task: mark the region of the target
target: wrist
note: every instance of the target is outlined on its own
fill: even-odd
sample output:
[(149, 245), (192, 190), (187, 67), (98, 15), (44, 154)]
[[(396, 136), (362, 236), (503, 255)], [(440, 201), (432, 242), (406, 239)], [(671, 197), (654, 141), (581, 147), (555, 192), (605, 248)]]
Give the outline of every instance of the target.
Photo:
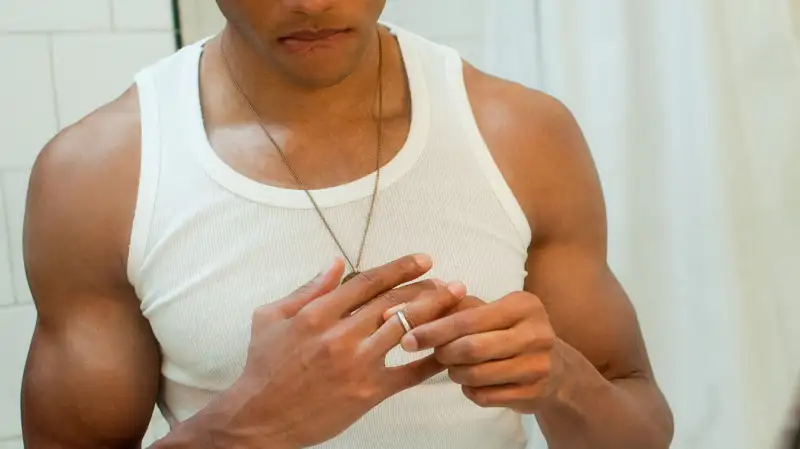
[(554, 356), (557, 361), (553, 364), (555, 368), (553, 375), (555, 381), (551, 391), (544, 402), (542, 408), (571, 412), (580, 415), (580, 408), (576, 402), (592, 397), (603, 396), (602, 392), (611, 389), (612, 385), (585, 356), (568, 344), (561, 340), (557, 340)]
[(277, 417), (263, 414), (263, 407), (258, 407), (257, 418), (254, 414), (254, 409), (251, 405), (254, 397), (260, 396), (261, 386), (249, 381), (242, 377), (234, 386), (222, 393), (208, 410), (212, 417), (213, 424), (208, 427), (210, 436), (215, 448), (252, 449), (268, 448), (273, 449), (302, 449), (300, 445), (293, 443), (290, 434)]
[(277, 449), (301, 449), (301, 446), (293, 443), (287, 438), (286, 433), (277, 431), (277, 421), (272, 421), (268, 418), (253, 419), (252, 413), (248, 413), (249, 404), (253, 395), (253, 389), (247, 386), (246, 382), (238, 382), (235, 386), (225, 391), (198, 413), (172, 430), (166, 437), (153, 445), (150, 449), (180, 449), (184, 448), (201, 449), (258, 449), (262, 448)]

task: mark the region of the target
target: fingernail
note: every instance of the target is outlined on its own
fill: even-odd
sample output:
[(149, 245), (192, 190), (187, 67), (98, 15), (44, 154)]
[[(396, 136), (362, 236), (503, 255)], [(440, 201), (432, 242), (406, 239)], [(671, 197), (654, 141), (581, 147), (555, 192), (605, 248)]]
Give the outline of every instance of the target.
[(404, 304), (400, 304), (396, 305), (389, 309), (385, 311), (383, 316), (385, 321), (391, 318), (397, 312), (406, 308), (407, 304), (403, 303)]
[(455, 281), (448, 284), (447, 288), (450, 293), (457, 297), (462, 297), (466, 295), (467, 291), (466, 285), (459, 281)]
[(433, 266), (432, 265), (432, 261), (430, 257), (430, 256), (423, 254), (418, 254), (413, 257), (413, 258), (420, 268), (424, 269), (428, 269)]
[(401, 340), (401, 346), (405, 351), (410, 352), (416, 352), (418, 349), (418, 342), (412, 333), (406, 333)]

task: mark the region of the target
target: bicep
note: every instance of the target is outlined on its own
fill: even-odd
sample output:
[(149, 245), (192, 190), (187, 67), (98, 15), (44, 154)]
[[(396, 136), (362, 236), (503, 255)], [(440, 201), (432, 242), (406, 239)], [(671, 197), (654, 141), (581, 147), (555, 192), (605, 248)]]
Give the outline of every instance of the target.
[(559, 338), (582, 353), (607, 379), (614, 379), (635, 376), (651, 376), (651, 370), (636, 313), (627, 295), (603, 258), (599, 254), (579, 245), (551, 243), (532, 251), (528, 264), (529, 277), (526, 282), (526, 290), (537, 295), (544, 303), (552, 325)]
[(126, 306), (103, 306), (123, 298), (105, 297), (101, 298), (88, 296), (81, 297), (37, 298), (38, 305), (51, 300), (87, 304), (84, 309), (67, 311), (62, 317), (41, 319), (37, 322), (25, 370), (22, 395), (23, 429), (27, 447), (37, 448), (106, 447), (137, 447), (146, 431), (152, 414), (159, 385), (158, 354), (146, 324), (141, 322)]

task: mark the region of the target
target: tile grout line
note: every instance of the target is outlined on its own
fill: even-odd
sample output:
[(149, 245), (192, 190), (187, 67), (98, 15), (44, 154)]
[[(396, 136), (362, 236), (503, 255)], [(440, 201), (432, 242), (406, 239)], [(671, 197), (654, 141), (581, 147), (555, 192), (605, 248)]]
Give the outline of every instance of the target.
[(50, 70), (51, 82), (52, 96), (55, 115), (56, 123), (56, 130), (60, 132), (62, 125), (62, 121), (60, 115), (60, 106), (58, 96), (56, 77), (56, 71), (55, 67), (56, 63), (55, 58), (54, 33), (48, 33), (48, 43)]
[(107, 0), (109, 7), (109, 12), (110, 16), (109, 18), (110, 30), (112, 33), (116, 30), (116, 26), (114, 16), (114, 0)]
[(10, 442), (17, 441), (22, 439), (22, 435), (15, 435), (17, 436), (0, 437), (0, 443)]
[(86, 35), (109, 34), (142, 34), (165, 33), (169, 34), (174, 32), (174, 28), (143, 28), (117, 29), (104, 28), (90, 29), (73, 29), (55, 30), (5, 31), (0, 30), (0, 34), (4, 36), (24, 36), (39, 35), (51, 33), (56, 33), (64, 35)]
[(9, 267), (9, 274), (11, 277), (11, 291), (12, 301), (11, 305), (20, 305), (21, 298), (18, 297), (15, 279), (14, 260), (11, 249), (11, 240), (12, 235), (9, 220), (10, 215), (8, 209), (9, 201), (6, 186), (6, 182), (8, 171), (4, 169), (0, 175), (0, 201), (2, 204), (2, 209), (4, 212), (4, 221), (3, 226), (6, 234), (7, 256)]

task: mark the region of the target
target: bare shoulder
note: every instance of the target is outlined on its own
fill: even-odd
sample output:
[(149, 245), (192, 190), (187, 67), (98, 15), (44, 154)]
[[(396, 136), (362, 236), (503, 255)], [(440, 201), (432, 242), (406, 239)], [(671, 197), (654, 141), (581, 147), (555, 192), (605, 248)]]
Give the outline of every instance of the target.
[[(78, 122), (66, 128), (53, 138), (39, 154), (32, 170), (29, 184), (25, 217), (24, 240), (25, 263), (34, 296), (45, 297), (50, 295), (36, 293), (53, 283), (54, 272), (72, 276), (93, 272), (97, 278), (109, 279), (98, 275), (124, 273), (125, 254), (135, 205), (138, 181), (141, 133), (137, 93), (134, 87), (117, 99), (93, 112)], [(82, 263), (65, 263), (71, 257)]]
[(550, 224), (564, 225), (571, 216), (577, 221), (590, 218), (595, 221), (604, 221), (604, 207), (594, 162), (579, 124), (569, 109), (557, 99), (543, 92), (484, 73), (465, 63), (464, 75), (470, 102), (480, 130), (497, 164), (540, 238)]

